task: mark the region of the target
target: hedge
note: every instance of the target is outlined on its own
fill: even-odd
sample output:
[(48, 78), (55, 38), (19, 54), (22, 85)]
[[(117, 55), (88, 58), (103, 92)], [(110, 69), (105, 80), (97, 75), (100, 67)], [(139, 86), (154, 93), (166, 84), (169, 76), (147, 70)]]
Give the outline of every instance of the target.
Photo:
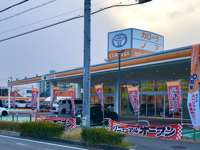
[(53, 123), (49, 122), (23, 122), (25, 123), (21, 123), (20, 128), (20, 134), (23, 136), (25, 136), (39, 138), (45, 138), (58, 137), (62, 134), (64, 133), (64, 127), (58, 124)]
[(20, 128), (20, 123), (16, 122), (1, 121), (0, 121), (0, 130), (14, 131), (19, 132)]
[(84, 128), (82, 131), (81, 136), (83, 141), (88, 144), (91, 145), (99, 144), (103, 144), (116, 145), (122, 143), (123, 139), (126, 136), (124, 135), (119, 133), (108, 131), (107, 129), (103, 128)]

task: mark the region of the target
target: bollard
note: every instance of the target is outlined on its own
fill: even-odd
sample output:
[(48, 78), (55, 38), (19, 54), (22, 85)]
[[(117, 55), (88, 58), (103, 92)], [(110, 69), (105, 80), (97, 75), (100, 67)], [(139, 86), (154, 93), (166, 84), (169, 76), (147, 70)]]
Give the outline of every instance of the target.
[(196, 129), (194, 129), (193, 138), (194, 141), (196, 141)]
[(30, 114), (30, 122), (32, 122), (32, 114)]
[(12, 114), (12, 120), (14, 123), (14, 114)]
[(18, 112), (16, 116), (16, 120), (18, 123)]

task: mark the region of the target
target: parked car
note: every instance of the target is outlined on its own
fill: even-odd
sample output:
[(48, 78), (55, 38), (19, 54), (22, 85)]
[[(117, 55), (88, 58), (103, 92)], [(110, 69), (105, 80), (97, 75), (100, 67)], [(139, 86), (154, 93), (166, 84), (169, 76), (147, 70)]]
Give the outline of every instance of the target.
[(16, 108), (26, 108), (27, 106), (27, 102), (22, 100), (18, 101), (15, 102)]
[(8, 114), (8, 110), (6, 108), (2, 107), (0, 107), (0, 116), (7, 116)]

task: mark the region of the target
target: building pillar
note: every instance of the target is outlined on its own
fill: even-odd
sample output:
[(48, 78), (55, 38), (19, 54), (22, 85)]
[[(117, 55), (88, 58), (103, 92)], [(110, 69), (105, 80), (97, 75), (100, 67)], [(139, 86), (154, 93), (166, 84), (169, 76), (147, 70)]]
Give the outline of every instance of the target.
[(37, 103), (37, 111), (40, 111), (40, 91), (41, 87), (40, 89), (40, 84), (38, 84), (38, 90)]
[(54, 83), (52, 82), (50, 82), (50, 106), (52, 109), (54, 97)]
[(12, 87), (10, 86), (8, 86), (8, 109), (12, 108), (11, 107), (11, 93)]
[(120, 112), (120, 108), (121, 98), (119, 98), (119, 92), (118, 94), (119, 88), (119, 83), (118, 82), (120, 81), (116, 81), (114, 87), (115, 85), (114, 92), (115, 92), (114, 95), (114, 110), (119, 116)]

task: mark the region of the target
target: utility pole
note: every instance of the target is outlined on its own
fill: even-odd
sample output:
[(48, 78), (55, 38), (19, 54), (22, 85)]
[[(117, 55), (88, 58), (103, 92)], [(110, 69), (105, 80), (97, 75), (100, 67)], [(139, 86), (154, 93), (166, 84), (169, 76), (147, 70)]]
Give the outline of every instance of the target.
[(91, 0), (84, 0), (84, 59), (83, 76), (83, 121), (83, 126), (89, 128), (90, 126), (90, 83), (91, 79), (90, 70), (90, 53), (91, 45), (90, 47), (91, 37)]

